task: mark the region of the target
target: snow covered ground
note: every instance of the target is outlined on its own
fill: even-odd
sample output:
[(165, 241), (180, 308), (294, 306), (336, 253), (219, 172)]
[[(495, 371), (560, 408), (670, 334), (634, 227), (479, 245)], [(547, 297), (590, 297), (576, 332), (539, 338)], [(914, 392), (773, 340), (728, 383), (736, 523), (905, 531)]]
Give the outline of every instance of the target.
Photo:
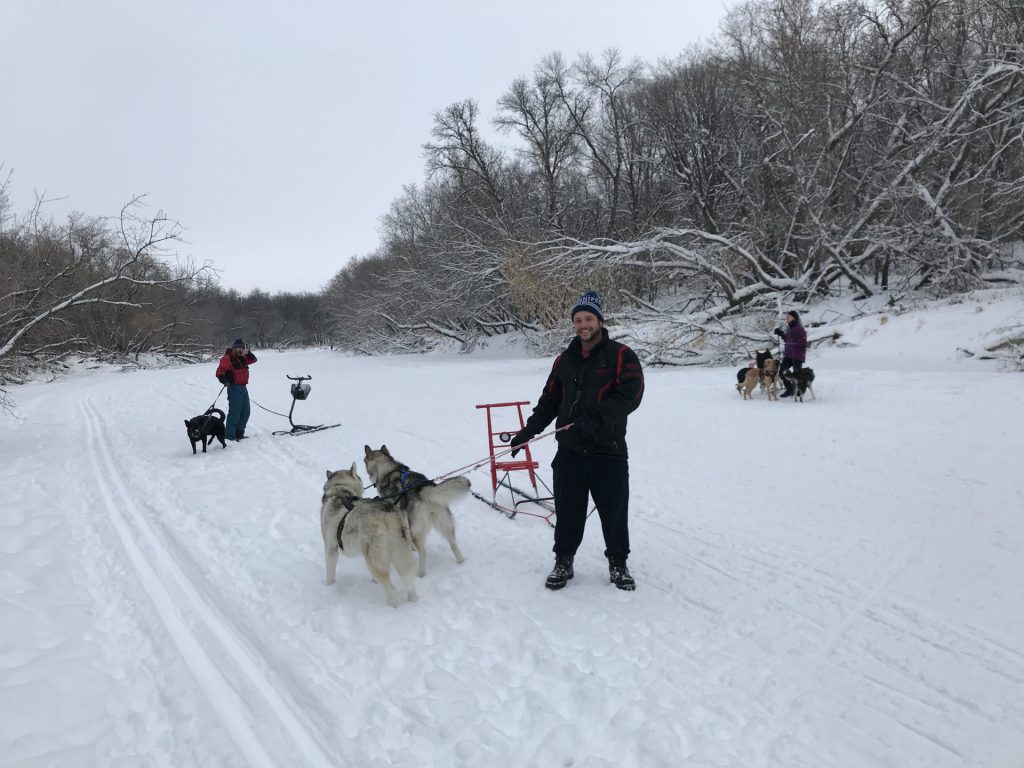
[[(18, 417), (0, 416), (0, 766), (709, 766), (806, 768), (1024, 767), (1024, 439), (1021, 377), (955, 352), (1024, 313), (1020, 297), (854, 322), (843, 329), (846, 346), (812, 351), (816, 401), (740, 401), (733, 370), (648, 370), (645, 402), (630, 419), (632, 568), (639, 589), (627, 594), (609, 585), (597, 519), (591, 520), (570, 586), (554, 594), (542, 586), (551, 564), (551, 530), (537, 518), (508, 519), (473, 498), (454, 509), (466, 562), (457, 566), (439, 535), (430, 538), (430, 572), (419, 584), (420, 601), (389, 608), (360, 560), (342, 558), (337, 585), (325, 586), (318, 519), (323, 473), (361, 460), (364, 444), (386, 444), (398, 458), (431, 476), (487, 456), (485, 422), (475, 403), (536, 398), (551, 362), (490, 350), (471, 356), (348, 358), (326, 351), (258, 352), (250, 395), (269, 409), (288, 412), (287, 374), (312, 373), (312, 395), (295, 409), (297, 423), (342, 422), (341, 428), (299, 438), (271, 436), (286, 420), (254, 408), (249, 441), (193, 457), (181, 421), (203, 411), (217, 392), (212, 365), (148, 371), (83, 370), (63, 380), (14, 388)], [(547, 480), (553, 442), (536, 449)], [(476, 491), (490, 490), (484, 469), (470, 474)]]

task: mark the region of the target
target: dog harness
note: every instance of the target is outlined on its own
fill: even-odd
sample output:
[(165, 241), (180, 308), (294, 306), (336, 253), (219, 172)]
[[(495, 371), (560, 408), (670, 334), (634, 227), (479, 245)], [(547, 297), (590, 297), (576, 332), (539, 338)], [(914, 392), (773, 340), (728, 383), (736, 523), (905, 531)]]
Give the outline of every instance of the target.
[(344, 550), (342, 539), (345, 522), (349, 513), (353, 510), (355, 501), (358, 497), (350, 495), (333, 497), (338, 499), (346, 508), (347, 512), (342, 517), (339, 523), (337, 531), (337, 540), (340, 549)]
[(409, 490), (412, 489), (406, 485), (410, 474), (408, 467), (403, 467), (400, 477), (400, 483), (401, 493), (404, 494)]
[[(401, 465), (387, 474), (385, 478), (399, 471), (399, 491), (390, 495), (378, 497), (383, 500), (398, 498), (399, 500), (398, 504), (404, 510), (408, 507), (408, 501), (407, 494), (412, 490), (429, 485), (435, 485), (432, 481), (422, 474), (410, 471), (409, 467), (405, 465)], [(410, 478), (414, 479), (410, 484)]]

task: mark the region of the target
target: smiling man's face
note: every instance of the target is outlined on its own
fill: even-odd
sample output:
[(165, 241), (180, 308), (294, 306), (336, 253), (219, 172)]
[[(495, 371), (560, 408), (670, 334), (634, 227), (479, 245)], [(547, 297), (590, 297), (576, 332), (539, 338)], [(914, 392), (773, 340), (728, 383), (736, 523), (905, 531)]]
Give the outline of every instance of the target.
[(596, 314), (586, 311), (577, 311), (572, 319), (576, 335), (580, 338), (581, 342), (586, 345), (596, 340), (600, 334), (601, 322)]

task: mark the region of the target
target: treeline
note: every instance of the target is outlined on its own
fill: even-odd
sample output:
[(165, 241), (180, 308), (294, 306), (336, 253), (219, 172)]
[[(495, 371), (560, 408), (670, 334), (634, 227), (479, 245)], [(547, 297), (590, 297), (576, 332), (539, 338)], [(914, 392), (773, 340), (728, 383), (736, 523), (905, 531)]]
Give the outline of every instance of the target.
[(180, 241), (180, 225), (161, 212), (149, 212), (140, 198), (130, 202), (114, 220), (74, 214), (61, 224), (45, 218), (41, 201), (29, 215), (19, 218), (9, 211), (10, 174), (0, 187), (0, 383), (19, 380), (30, 371), (57, 364), (71, 355), (122, 362), (150, 355), (183, 360), (200, 360), (221, 352), (240, 334), (256, 348), (322, 345), (330, 342), (319, 293), (269, 294), (258, 290), (245, 295), (218, 287), (213, 267), (175, 258), (174, 248)]
[(886, 288), (954, 292), (1006, 277), (1005, 268), (1020, 264), (1010, 246), (1024, 231), (1024, 5), (1016, 0), (753, 0), (731, 10), (715, 43), (657, 65), (625, 60), (613, 51), (568, 62), (556, 54), (543, 59), (528, 78), (514, 80), (497, 101), (491, 125), (514, 142), (511, 152), (486, 139), (480, 107), (470, 98), (437, 112), (425, 151), (427, 181), (404, 190), (384, 219), (380, 251), (341, 269), (325, 293), (338, 343), (368, 352), (415, 348), (445, 336), (466, 342), (514, 327), (540, 328), (556, 323), (579, 289), (602, 287), (611, 313), (662, 316), (681, 329), (672, 339), (680, 345), (706, 334), (723, 317), (850, 290), (865, 296)]
[(178, 222), (132, 199), (114, 220), (76, 215), (59, 224), (44, 219), (42, 204), (24, 218), (13, 215), (8, 204), (9, 175), (0, 182), (0, 382), (17, 380), (24, 366), (73, 354), (122, 359), (154, 353), (191, 360), (215, 353), (239, 334), (258, 348), (328, 344), (372, 354), (425, 348), (438, 339), (454, 339), (469, 347), (482, 337), (515, 329), (563, 328), (565, 310), (582, 289), (599, 287), (613, 321), (641, 320), (661, 327), (658, 338), (633, 344), (648, 361), (672, 362), (714, 348), (714, 334), (738, 333), (735, 321), (847, 290), (866, 296), (881, 290), (925, 289), (942, 295), (1017, 276), (1022, 254), (1011, 245), (1024, 239), (1024, 5), (1015, 0), (752, 0), (729, 11), (718, 40), (669, 62), (626, 61), (614, 50), (568, 62), (554, 53), (499, 95), (489, 124), (512, 148), (488, 140), (479, 104), (471, 98), (439, 110), (424, 148), (426, 180), (401, 191), (384, 218), (378, 252), (343, 266), (321, 294), (239, 294), (220, 288), (211, 265), (177, 261)]

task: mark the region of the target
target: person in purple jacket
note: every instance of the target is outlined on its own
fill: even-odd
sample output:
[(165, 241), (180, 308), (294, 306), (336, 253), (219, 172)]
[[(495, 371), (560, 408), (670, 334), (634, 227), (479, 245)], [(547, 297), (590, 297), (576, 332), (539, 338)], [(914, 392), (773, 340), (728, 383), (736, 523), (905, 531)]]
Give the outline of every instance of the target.
[(806, 357), (807, 337), (805, 329), (801, 324), (799, 314), (794, 310), (790, 310), (786, 315), (787, 329), (775, 328), (774, 333), (784, 340), (783, 360), (779, 372), (785, 388), (781, 397), (788, 397), (793, 395), (794, 387), (785, 375), (791, 368), (798, 377)]

